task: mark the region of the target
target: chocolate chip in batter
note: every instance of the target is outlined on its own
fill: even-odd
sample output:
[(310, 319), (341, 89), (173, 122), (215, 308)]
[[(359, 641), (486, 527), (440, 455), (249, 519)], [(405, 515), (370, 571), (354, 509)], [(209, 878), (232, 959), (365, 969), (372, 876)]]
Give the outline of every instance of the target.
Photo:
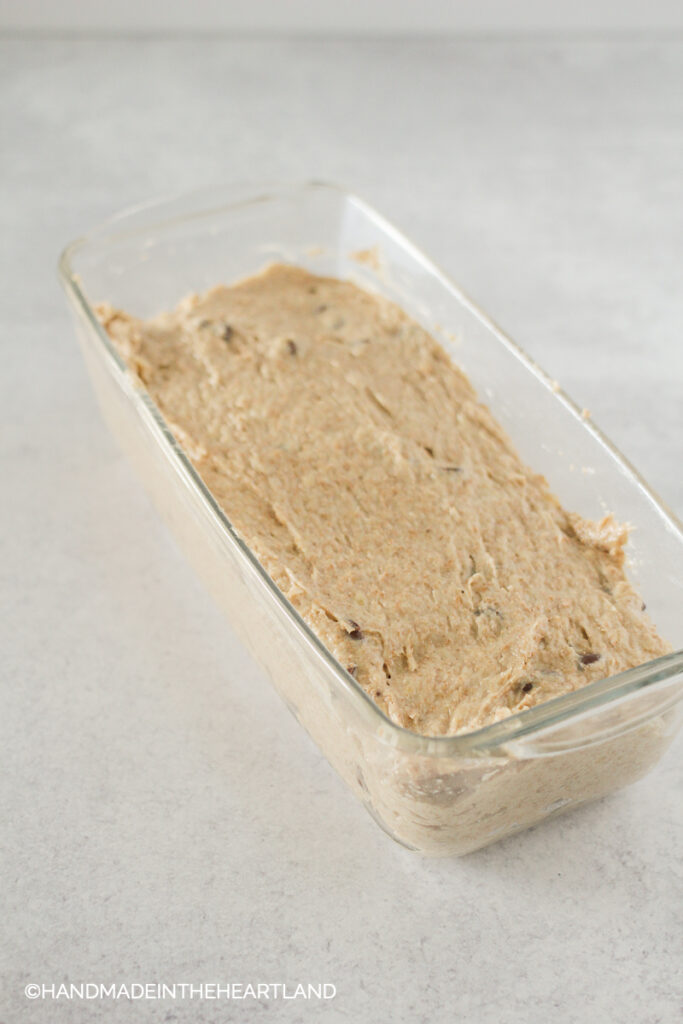
[(491, 613), (495, 615), (502, 620), (504, 617), (502, 612), (497, 608), (493, 606), (484, 606), (486, 607), (476, 608), (472, 611), (476, 618), (484, 613)]
[(356, 640), (361, 640), (364, 638), (364, 634), (360, 627), (358, 623), (351, 619), (346, 620), (351, 628), (348, 632), (349, 638)]
[(608, 595), (612, 595), (612, 588), (609, 581), (607, 577), (602, 571), (599, 567), (597, 571), (600, 588)]
[(600, 660), (601, 656), (600, 654), (592, 652), (588, 652), (581, 655), (579, 659), (580, 666), (587, 666), (595, 663)]
[(526, 681), (521, 687), (523, 693), (529, 693), (532, 689), (534, 684), (530, 681)]
[(296, 356), (298, 351), (297, 344), (291, 339), (287, 339), (287, 348), (289, 352), (292, 356)]
[(355, 679), (357, 671), (357, 666), (355, 665), (351, 665), (346, 667), (349, 674), (353, 676)]
[(223, 329), (221, 337), (222, 337), (224, 341), (229, 342), (231, 341), (233, 334), (233, 329), (230, 324), (226, 324)]

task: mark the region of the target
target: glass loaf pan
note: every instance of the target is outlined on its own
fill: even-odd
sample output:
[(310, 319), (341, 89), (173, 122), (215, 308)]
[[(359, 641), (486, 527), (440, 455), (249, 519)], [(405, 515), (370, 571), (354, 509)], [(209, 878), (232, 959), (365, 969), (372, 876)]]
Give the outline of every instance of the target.
[[(679, 725), (683, 686), (683, 650), (470, 733), (451, 737), (419, 737), (392, 723), (323, 646), (281, 594), (230, 525), (171, 434), (155, 405), (133, 380), (94, 315), (93, 303), (104, 300), (144, 317), (174, 306), (182, 296), (259, 270), (269, 260), (293, 262), (318, 273), (349, 278), (392, 299), (429, 329), (461, 366), (511, 437), (528, 466), (544, 474), (566, 508), (597, 519), (608, 509), (635, 527), (628, 547), (629, 571), (663, 637), (682, 648), (683, 536), (680, 525), (634, 471), (556, 386), (419, 251), (363, 201), (335, 186), (315, 183), (293, 186), (210, 189), (130, 210), (68, 246), (60, 261), (60, 278), (68, 297), (87, 365), (105, 418), (136, 467), (168, 525), (240, 636), (266, 671), (291, 710), (383, 829), (398, 842), (429, 855), (463, 854), (529, 826), (556, 812), (601, 796), (640, 777), (657, 762)], [(358, 250), (376, 249), (378, 259), (357, 260)]]

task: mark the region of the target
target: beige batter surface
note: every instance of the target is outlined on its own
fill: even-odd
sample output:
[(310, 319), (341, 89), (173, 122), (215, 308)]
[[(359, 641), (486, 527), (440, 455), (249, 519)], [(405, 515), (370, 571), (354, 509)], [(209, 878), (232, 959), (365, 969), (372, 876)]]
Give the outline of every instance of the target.
[(175, 310), (144, 321), (102, 304), (98, 315), (127, 363), (156, 402), (178, 440), (235, 527), (286, 596), (327, 647), (394, 722), (419, 733), (439, 735), (471, 730), (656, 657), (671, 649), (657, 634), (622, 569), (626, 532), (609, 517), (595, 524), (563, 510), (541, 476), (530, 472), (464, 375), (430, 336), (396, 306), (345, 281), (313, 276), (298, 268), (278, 264), (236, 284), (189, 297)]

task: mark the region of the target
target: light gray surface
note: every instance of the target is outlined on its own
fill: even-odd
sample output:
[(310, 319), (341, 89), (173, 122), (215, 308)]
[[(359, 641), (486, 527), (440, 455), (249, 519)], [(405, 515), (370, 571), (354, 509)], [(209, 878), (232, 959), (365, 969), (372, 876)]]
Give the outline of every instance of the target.
[(506, 0), (457, 0), (457, 4), (436, 0), (303, 0), (191, 0), (116, 0), (88, 0), (87, 5), (80, 0), (0, 0), (0, 27), (35, 30), (115, 31), (140, 32), (213, 31), (218, 29), (293, 35), (304, 33), (373, 35), (463, 33), (587, 32), (596, 31), (671, 31), (683, 29), (683, 11), (678, 0), (600, 0), (518, 0), (513, 4)]
[[(0, 636), (3, 682), (2, 749), (2, 1022), (272, 1020), (517, 1023), (674, 1021), (681, 998), (681, 742), (649, 778), (620, 794), (461, 861), (425, 861), (391, 844), (339, 782), (228, 631), (176, 550), (99, 420), (53, 269), (61, 245), (127, 202), (216, 180), (327, 177), (354, 187), (414, 237), (579, 401), (680, 514), (683, 360), (680, 281), (683, 49), (682, 43), (249, 42), (217, 40), (187, 42), (1, 42), (3, 232), (0, 283), (2, 457)], [(330, 981), (339, 993), (331, 1003), (95, 1003), (27, 1001), (24, 984), (74, 982)]]

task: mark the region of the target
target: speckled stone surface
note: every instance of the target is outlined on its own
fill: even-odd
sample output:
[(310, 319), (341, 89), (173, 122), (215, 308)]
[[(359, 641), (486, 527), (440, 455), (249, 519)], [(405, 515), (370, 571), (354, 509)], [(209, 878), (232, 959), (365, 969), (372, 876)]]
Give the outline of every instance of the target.
[[(329, 178), (347, 184), (376, 204), (436, 259), (579, 401), (678, 513), (682, 513), (683, 361), (680, 279), (683, 47), (681, 40), (532, 42), (204, 40), (2, 40), (0, 50), (2, 243), (0, 275), (1, 401), (0, 604), (2, 893), (0, 1018), (1, 1022), (284, 1021), (547, 1023), (676, 1021), (682, 997), (681, 739), (651, 776), (626, 791), (460, 861), (426, 861), (390, 843), (342, 785), (231, 634), (180, 556), (98, 417), (53, 268), (62, 244), (122, 206), (157, 194), (221, 180)], [(61, 983), (329, 982), (338, 993), (331, 1001), (29, 1001), (24, 986)]]

